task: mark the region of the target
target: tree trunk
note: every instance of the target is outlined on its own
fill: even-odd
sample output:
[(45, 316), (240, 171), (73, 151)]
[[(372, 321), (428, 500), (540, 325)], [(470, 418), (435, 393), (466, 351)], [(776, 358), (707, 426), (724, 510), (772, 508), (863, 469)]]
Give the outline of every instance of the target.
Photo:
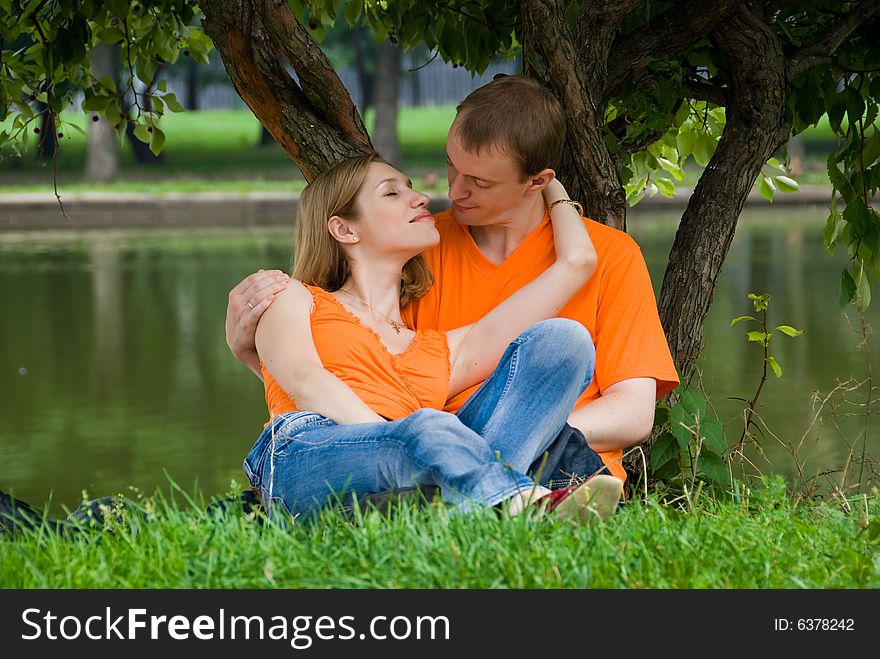
[[(107, 181), (116, 177), (119, 172), (119, 148), (117, 132), (104, 116), (95, 115), (99, 120), (88, 120), (88, 139), (86, 169), (86, 179), (90, 181)], [(116, 52), (113, 46), (105, 44), (99, 44), (93, 50), (90, 57), (93, 75), (97, 77), (104, 76), (114, 79), (116, 68), (115, 64)]]
[(733, 238), (738, 217), (761, 169), (768, 159), (789, 137), (784, 115), (788, 84), (786, 66), (781, 45), (768, 27), (744, 6), (713, 32), (713, 39), (726, 57), (731, 78), (726, 125), (716, 151), (702, 175), (682, 217), (670, 255), (659, 299), (660, 315), (673, 356), (686, 381), (690, 379), (702, 344), (704, 321), (709, 308), (717, 279)]
[(383, 43), (378, 47), (375, 83), (375, 119), (373, 135), (373, 145), (388, 163), (399, 166), (400, 148), (398, 136), (398, 109), (402, 50), (399, 46), (389, 43)]
[(606, 49), (597, 47), (599, 43), (610, 45), (616, 26), (610, 23), (602, 28), (604, 37), (595, 33), (590, 47), (576, 47), (566, 19), (564, 4), (559, 0), (522, 0), (523, 59), (525, 73), (539, 80), (556, 94), (566, 114), (567, 139), (560, 168), (560, 177), (571, 197), (584, 203), (586, 213), (595, 220), (625, 231), (626, 223), (626, 199), (615, 162), (604, 141), (602, 113), (596, 101), (602, 90), (589, 83), (588, 70), (595, 76), (597, 71), (605, 70)]
[(200, 86), (200, 81), (199, 81), (201, 66), (191, 58), (187, 60), (186, 73), (187, 104), (186, 107), (187, 111), (198, 111), (200, 108), (199, 94)]
[(375, 46), (371, 49), (364, 45), (364, 28), (355, 25), (352, 29), (351, 39), (356, 55), (356, 69), (361, 95), (360, 112), (363, 117), (374, 104), (374, 95), (375, 89), (374, 74), (370, 69), (369, 62), (375, 67)]
[[(199, 0), (205, 16), (204, 29), (218, 50), (235, 89), (261, 123), (295, 162), (308, 181), (334, 163), (347, 157), (373, 149), (359, 114), (342, 82), (318, 46), (284, 3), (277, 3), (272, 0)], [(293, 67), (298, 80), (293, 80), (284, 63)]]

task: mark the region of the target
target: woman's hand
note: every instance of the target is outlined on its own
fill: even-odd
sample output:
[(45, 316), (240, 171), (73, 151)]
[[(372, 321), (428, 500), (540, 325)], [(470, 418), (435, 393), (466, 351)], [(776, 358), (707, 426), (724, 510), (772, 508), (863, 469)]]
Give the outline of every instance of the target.
[(560, 199), (568, 199), (569, 197), (565, 187), (556, 177), (541, 191), (546, 204), (549, 207), (554, 202)]

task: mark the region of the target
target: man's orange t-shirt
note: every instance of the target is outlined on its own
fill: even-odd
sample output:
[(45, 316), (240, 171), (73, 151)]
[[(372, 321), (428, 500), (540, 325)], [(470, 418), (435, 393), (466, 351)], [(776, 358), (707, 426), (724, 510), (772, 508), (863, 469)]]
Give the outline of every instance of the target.
[[(596, 348), (596, 363), (593, 381), (577, 402), (577, 408), (598, 398), (606, 388), (625, 379), (649, 377), (657, 380), (657, 398), (677, 387), (678, 378), (658, 314), (650, 277), (638, 244), (626, 233), (585, 218), (585, 222), (598, 255), (597, 269), (588, 282), (561, 311), (559, 316), (579, 321), (589, 330)], [(439, 245), (425, 255), (434, 273), (435, 283), (429, 293), (404, 311), (404, 319), (411, 327), (450, 330), (475, 322), (513, 293), (534, 279), (556, 260), (552, 228), (548, 214), (503, 263), (496, 265), (485, 257), (474, 242), (467, 227), (458, 223), (449, 210), (436, 215), (436, 224), (441, 236)], [(620, 462), (622, 451), (599, 453), (609, 470), (618, 478), (625, 479), (625, 472)], [(444, 410), (457, 411), (478, 386), (474, 386), (449, 400)]]

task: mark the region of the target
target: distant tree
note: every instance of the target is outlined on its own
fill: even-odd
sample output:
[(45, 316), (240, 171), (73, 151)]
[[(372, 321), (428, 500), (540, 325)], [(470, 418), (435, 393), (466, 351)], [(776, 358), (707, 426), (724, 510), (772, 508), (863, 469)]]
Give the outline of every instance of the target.
[(400, 87), (402, 56), (402, 48), (391, 43), (384, 43), (379, 46), (377, 54), (373, 96), (375, 107), (375, 115), (372, 141), (375, 148), (388, 162), (397, 165), (400, 161), (400, 146), (398, 132), (398, 109), (400, 101)]
[[(117, 132), (107, 119), (97, 114), (92, 114), (91, 119), (88, 123), (88, 137), (86, 159), (86, 178), (91, 181), (107, 181), (116, 177), (119, 172), (119, 141)], [(114, 46), (106, 44), (97, 44), (90, 54), (90, 59), (92, 71), (95, 75), (116, 78), (116, 62), (119, 58), (114, 51)]]

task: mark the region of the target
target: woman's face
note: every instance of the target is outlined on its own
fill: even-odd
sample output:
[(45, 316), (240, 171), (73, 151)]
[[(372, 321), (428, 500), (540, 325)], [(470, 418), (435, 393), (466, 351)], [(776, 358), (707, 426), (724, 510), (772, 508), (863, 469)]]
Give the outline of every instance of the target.
[(411, 181), (402, 173), (385, 163), (373, 162), (356, 197), (359, 216), (354, 226), (362, 249), (368, 249), (372, 252), (401, 254), (410, 258), (431, 248), (439, 242), (439, 233), (435, 227), (433, 215), (427, 209), (429, 197), (412, 189)]

